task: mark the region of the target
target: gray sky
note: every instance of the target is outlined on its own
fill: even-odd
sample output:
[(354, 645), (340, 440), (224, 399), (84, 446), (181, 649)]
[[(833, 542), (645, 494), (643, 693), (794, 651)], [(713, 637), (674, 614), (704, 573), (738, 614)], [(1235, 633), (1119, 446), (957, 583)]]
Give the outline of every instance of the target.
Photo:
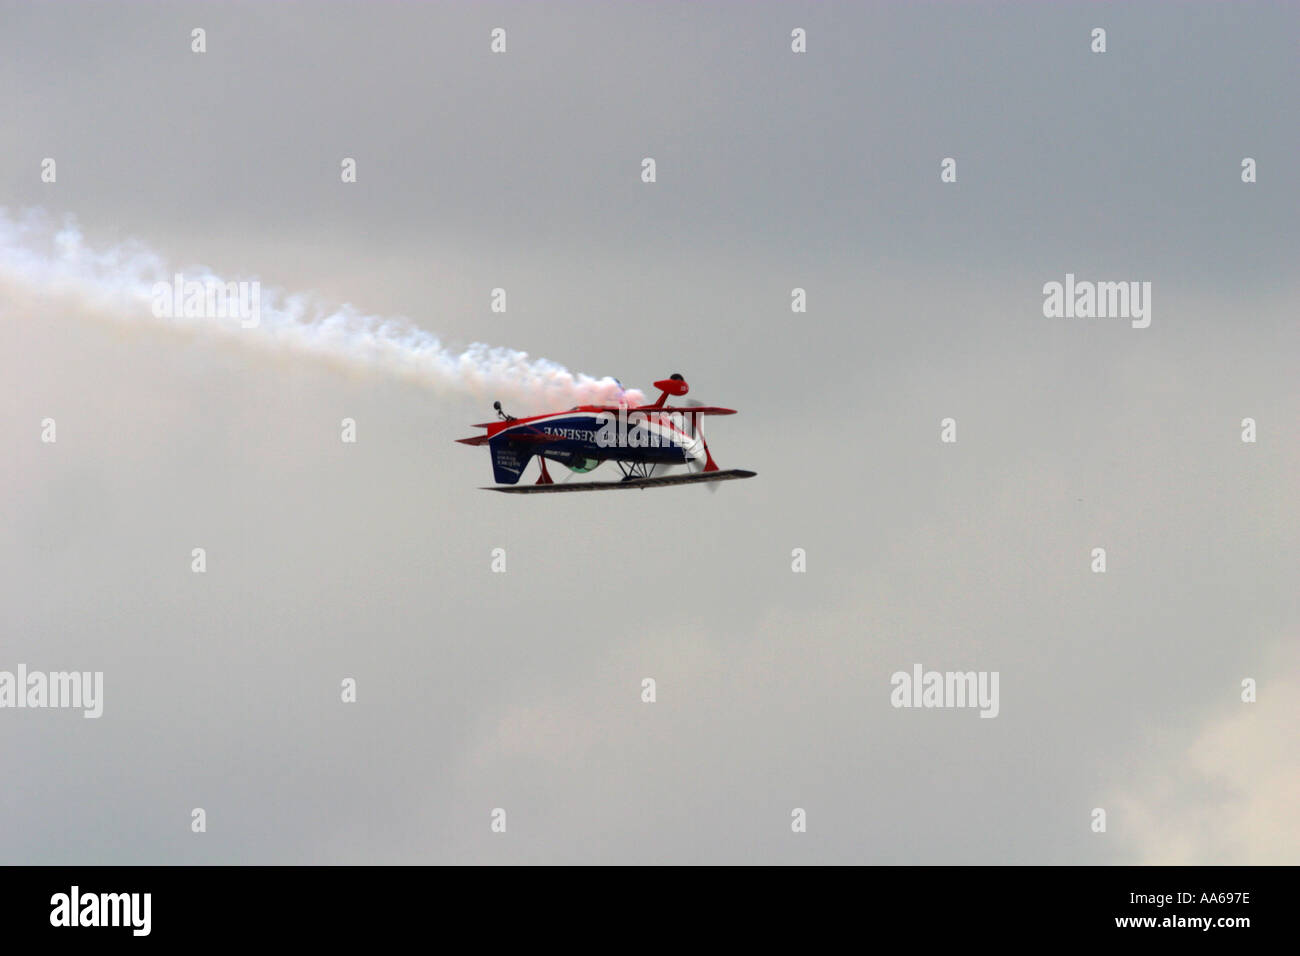
[[(91, 243), (139, 239), (180, 267), (195, 264), (410, 320), (456, 344), (486, 340), (639, 386), (680, 370), (700, 400), (742, 410), (709, 423), (715, 457), (760, 476), (719, 488), (524, 498), (490, 494), (488, 455), (453, 443), (491, 416), (490, 401), (158, 330), (128, 331), (54, 291), (1, 286), (0, 669), (103, 670), (105, 714), (0, 709), (0, 861), (22, 863), (681, 862), (1300, 863), (1300, 740), (1297, 311), (1300, 10), (1283, 4), (568, 4), (188, 4), (0, 6), (0, 207), (75, 215)], [(890, 675), (913, 667), (1000, 672), (1000, 714), (892, 708)], [(1152, 321), (1044, 318), (1042, 286), (1065, 277), (1152, 282)], [(494, 26), (507, 28), (508, 53), (488, 53)], [(508, 289), (507, 314), (489, 311), (491, 288)], [(358, 182), (339, 182), (342, 157), (357, 158)], [(790, 52), (792, 28), (808, 30), (808, 53)], [(807, 289), (808, 313), (790, 313), (793, 287)], [(58, 183), (40, 182), (42, 158), (57, 159)], [(958, 182), (940, 183), (942, 158), (957, 159)], [(1107, 573), (1090, 572), (1092, 548), (1107, 548)], [(1258, 161), (1258, 183), (1241, 182), (1242, 157)], [(356, 444), (339, 441), (343, 417), (359, 423)], [(657, 159), (657, 183), (639, 181), (644, 156)], [(190, 52), (192, 28), (207, 29), (207, 53)], [(357, 703), (340, 702), (342, 678), (357, 679)], [(207, 549), (208, 572), (191, 573), (192, 548)], [(957, 443), (939, 442), (944, 417), (957, 420)], [(507, 833), (489, 831), (494, 807), (508, 811)], [(807, 550), (807, 573), (791, 573), (791, 549)], [(207, 810), (207, 833), (190, 832), (193, 807)], [(1088, 50), (1096, 26), (1107, 29), (1107, 53)], [(1258, 421), (1258, 442), (1241, 442), (1242, 418)], [(506, 548), (507, 573), (491, 572), (491, 549)], [(807, 833), (790, 832), (794, 807), (808, 811)], [(43, 418), (57, 420), (57, 443), (40, 442)], [(1258, 703), (1240, 701), (1242, 679), (1257, 681)]]

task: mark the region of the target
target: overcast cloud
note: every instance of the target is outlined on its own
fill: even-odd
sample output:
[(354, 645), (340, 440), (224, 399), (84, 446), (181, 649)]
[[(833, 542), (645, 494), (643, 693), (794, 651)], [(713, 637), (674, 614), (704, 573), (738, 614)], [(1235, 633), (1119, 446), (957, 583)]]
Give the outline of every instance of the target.
[[(0, 709), (0, 861), (14, 863), (711, 862), (980, 863), (1300, 863), (1297, 640), (1300, 602), (1298, 205), (1300, 9), (1286, 4), (4, 4), (0, 5), (0, 207), (74, 217), (92, 245), (137, 239), (167, 258), (408, 320), (452, 343), (505, 345), (638, 388), (680, 370), (696, 399), (741, 410), (708, 426), (715, 457), (759, 476), (718, 488), (521, 498), (492, 494), (486, 451), (453, 444), (491, 416), (491, 395), (454, 392), (144, 325), (127, 329), (63, 290), (0, 283), (0, 668), (104, 671), (104, 713)], [(891, 707), (891, 674), (923, 668), (1000, 673), (999, 714)], [(1066, 277), (1151, 282), (1151, 321), (1043, 317), (1043, 288)], [(488, 52), (495, 26), (507, 28), (508, 53)], [(357, 159), (357, 183), (339, 182), (342, 158)], [(807, 289), (808, 313), (791, 313), (792, 288)], [(508, 811), (507, 834), (490, 832), (492, 808)], [(793, 28), (807, 29), (808, 53), (790, 52)], [(494, 287), (508, 289), (508, 312), (489, 310)], [(957, 159), (957, 183), (939, 182), (944, 157)], [(192, 28), (206, 29), (207, 53), (190, 52)], [(657, 183), (640, 181), (642, 158), (656, 158)], [(1241, 182), (1242, 158), (1257, 160), (1258, 182)], [(40, 181), (43, 158), (57, 159), (57, 183)], [(807, 833), (791, 833), (792, 809), (807, 810)], [(341, 419), (357, 421), (357, 442), (340, 441)]]

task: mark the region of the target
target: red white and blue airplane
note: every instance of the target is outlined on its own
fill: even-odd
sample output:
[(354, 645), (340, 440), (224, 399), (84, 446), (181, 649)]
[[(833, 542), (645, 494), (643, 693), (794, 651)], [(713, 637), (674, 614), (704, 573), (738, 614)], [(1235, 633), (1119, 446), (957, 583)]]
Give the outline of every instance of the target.
[[(505, 414), (499, 401), (493, 404), (501, 420), (473, 426), (487, 429), (486, 434), (456, 440), (467, 445), (489, 445), (497, 485), (486, 489), (512, 493), (566, 492), (640, 488), (740, 479), (755, 476), (755, 472), (737, 469), (723, 470), (717, 466), (698, 426), (702, 416), (736, 414), (733, 409), (696, 405), (676, 407), (667, 404), (668, 396), (685, 396), (690, 387), (679, 373), (653, 384), (662, 392), (654, 404), (630, 407), (626, 405), (581, 405), (565, 411), (518, 418)], [(606, 461), (614, 461), (623, 473), (621, 481), (554, 482), (547, 471), (547, 459), (560, 463), (575, 473), (588, 473)], [(533, 456), (539, 459), (540, 475), (535, 484), (517, 484)], [(685, 465), (685, 472), (655, 475), (655, 469)]]

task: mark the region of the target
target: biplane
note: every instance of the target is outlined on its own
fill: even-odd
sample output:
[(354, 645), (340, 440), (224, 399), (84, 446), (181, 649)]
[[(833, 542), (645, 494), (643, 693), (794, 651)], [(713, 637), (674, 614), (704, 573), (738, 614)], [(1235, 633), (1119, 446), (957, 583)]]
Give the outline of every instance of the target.
[[(512, 493), (536, 493), (614, 490), (716, 482), (754, 477), (756, 472), (738, 469), (721, 470), (713, 459), (700, 427), (701, 417), (736, 414), (733, 409), (699, 405), (671, 406), (667, 399), (686, 395), (690, 388), (682, 376), (676, 373), (654, 384), (662, 393), (651, 405), (584, 405), (561, 411), (517, 419), (503, 411), (499, 401), (493, 404), (500, 420), (472, 426), (487, 429), (485, 434), (456, 440), (463, 444), (489, 446), (496, 485), (483, 489)], [(553, 481), (547, 467), (548, 460), (568, 468), (574, 474), (586, 474), (611, 461), (623, 472), (619, 481)], [(518, 483), (533, 457), (538, 459), (541, 474), (532, 485)]]

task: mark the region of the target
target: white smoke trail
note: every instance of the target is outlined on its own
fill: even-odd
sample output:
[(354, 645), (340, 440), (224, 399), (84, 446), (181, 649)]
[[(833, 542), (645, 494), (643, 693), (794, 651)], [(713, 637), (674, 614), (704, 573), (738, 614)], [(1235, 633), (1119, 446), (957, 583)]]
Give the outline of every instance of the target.
[[(467, 392), (477, 396), (510, 399), (535, 408), (622, 402), (638, 405), (645, 400), (639, 390), (625, 390), (613, 379), (573, 373), (557, 363), (516, 350), (475, 343), (458, 352), (443, 345), (438, 337), (401, 317), (379, 317), (363, 313), (348, 305), (328, 308), (309, 295), (284, 293), (262, 286), (259, 323), (245, 328), (238, 317), (156, 317), (154, 307), (156, 283), (172, 283), (174, 274), (162, 257), (135, 241), (99, 250), (87, 246), (75, 221), (69, 219), (58, 227), (39, 210), (14, 219), (0, 208), (0, 298), (70, 296), (123, 323), (145, 327), (170, 327), (195, 334), (219, 336), (293, 355), (309, 356), (351, 369), (395, 376), (438, 390)], [(205, 269), (186, 269), (184, 280), (225, 284), (226, 280)]]

